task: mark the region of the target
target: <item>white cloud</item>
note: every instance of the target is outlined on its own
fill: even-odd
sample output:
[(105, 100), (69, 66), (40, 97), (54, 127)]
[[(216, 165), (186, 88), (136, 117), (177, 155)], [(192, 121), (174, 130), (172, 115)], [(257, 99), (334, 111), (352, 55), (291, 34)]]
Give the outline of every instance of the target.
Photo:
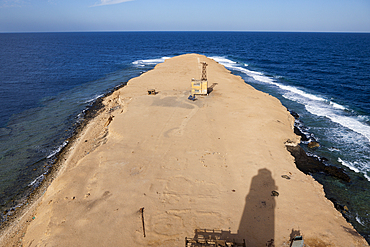
[(97, 6), (110, 5), (117, 4), (125, 2), (134, 1), (132, 0), (100, 0), (100, 3), (98, 3), (92, 6), (93, 7)]

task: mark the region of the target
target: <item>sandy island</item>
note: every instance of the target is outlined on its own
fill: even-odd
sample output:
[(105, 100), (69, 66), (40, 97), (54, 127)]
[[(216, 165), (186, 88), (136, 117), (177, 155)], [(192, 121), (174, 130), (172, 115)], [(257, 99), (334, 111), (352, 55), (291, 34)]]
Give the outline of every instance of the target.
[[(245, 240), (246, 246), (289, 246), (291, 237), (302, 234), (306, 246), (368, 246), (367, 242), (362, 238), (325, 197), (322, 186), (296, 168), (293, 158), (284, 145), (298, 145), (299, 139), (293, 132), (294, 119), (276, 98), (254, 89), (215, 61), (200, 55), (188, 54), (169, 59), (152, 70), (129, 81), (127, 85), (104, 99), (105, 109), (88, 124), (67, 152), (62, 168), (45, 193), (20, 221), (22, 225), (16, 233), (8, 233), (6, 245), (39, 246), (185, 246), (185, 238), (199, 237), (198, 229), (209, 229), (208, 234), (237, 242)], [(198, 96), (196, 101), (187, 100), (191, 89), (191, 78), (201, 78), (201, 62), (206, 62), (208, 82), (213, 91), (207, 96)], [(155, 89), (158, 93), (154, 95), (148, 95), (149, 89)]]

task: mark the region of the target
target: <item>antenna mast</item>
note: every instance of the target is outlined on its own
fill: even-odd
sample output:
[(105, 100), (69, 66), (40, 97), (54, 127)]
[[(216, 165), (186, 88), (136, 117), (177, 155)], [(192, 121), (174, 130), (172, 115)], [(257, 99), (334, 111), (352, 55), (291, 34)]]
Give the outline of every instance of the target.
[(206, 67), (208, 64), (204, 62), (201, 62), (203, 66), (202, 67), (202, 72), (201, 81), (207, 81)]

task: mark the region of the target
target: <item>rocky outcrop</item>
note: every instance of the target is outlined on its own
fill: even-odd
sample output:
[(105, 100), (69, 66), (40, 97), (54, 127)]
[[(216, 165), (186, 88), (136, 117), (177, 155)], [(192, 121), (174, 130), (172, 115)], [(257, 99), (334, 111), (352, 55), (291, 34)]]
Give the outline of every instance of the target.
[(307, 146), (309, 146), (307, 147), (311, 149), (320, 147), (320, 144), (319, 143), (315, 141), (310, 141), (312, 142), (309, 142)]
[(314, 173), (323, 172), (329, 175), (333, 176), (346, 182), (350, 182), (350, 177), (346, 174), (342, 168), (340, 168), (330, 165), (326, 165), (318, 158), (310, 156), (308, 156), (304, 150), (298, 145), (296, 146), (286, 146), (287, 149), (292, 155), (295, 159), (295, 163), (298, 169), (300, 170), (306, 174)]
[(308, 139), (307, 136), (296, 126), (294, 126), (294, 133), (299, 136), (301, 137), (301, 141), (309, 141), (309, 137)]

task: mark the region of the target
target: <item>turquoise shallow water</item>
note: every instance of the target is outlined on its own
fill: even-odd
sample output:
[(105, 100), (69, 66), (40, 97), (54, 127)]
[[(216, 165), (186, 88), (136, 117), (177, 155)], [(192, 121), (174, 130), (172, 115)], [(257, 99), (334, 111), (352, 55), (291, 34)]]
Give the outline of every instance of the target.
[(351, 183), (345, 183), (322, 174), (312, 174), (324, 186), (327, 196), (348, 207), (351, 211), (344, 216), (370, 241), (370, 195), (370, 99), (370, 34), (318, 33), (260, 33), (238, 32), (114, 32), (109, 33), (48, 33), (0, 34), (0, 58), (2, 62), (0, 69), (0, 169), (0, 206), (5, 220), (9, 208), (19, 205), (24, 197), (38, 185), (52, 165), (55, 155), (67, 144), (66, 140), (73, 134), (75, 126), (84, 118), (84, 111), (97, 99), (114, 88), (150, 69), (166, 58), (186, 53), (199, 53), (211, 57), (241, 77), (249, 84), (280, 99), (287, 108), (300, 114), (300, 124), (310, 137), (320, 142), (321, 147), (315, 150), (308, 150), (303, 142), (303, 147), (314, 155), (326, 157), (329, 163), (344, 168), (351, 178)]

